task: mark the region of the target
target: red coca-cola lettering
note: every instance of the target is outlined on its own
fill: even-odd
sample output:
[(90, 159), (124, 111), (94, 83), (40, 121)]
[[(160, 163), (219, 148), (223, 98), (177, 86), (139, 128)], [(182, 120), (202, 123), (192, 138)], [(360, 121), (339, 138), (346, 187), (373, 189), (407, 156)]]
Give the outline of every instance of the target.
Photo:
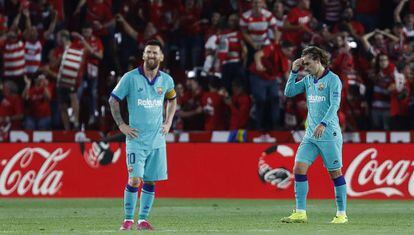
[[(52, 153), (42, 148), (24, 148), (18, 152), (8, 160), (2, 160), (0, 164), (4, 166), (0, 176), (0, 195), (6, 196), (16, 192), (20, 196), (24, 195), (31, 190), (32, 195), (48, 195), (50, 196), (56, 194), (62, 186), (63, 171), (55, 169), (59, 161), (63, 160), (70, 153), (70, 149), (65, 151), (61, 148), (57, 148)], [(32, 169), (25, 172), (23, 170), (29, 167), (35, 157), (41, 157), (45, 159), (38, 171)]]

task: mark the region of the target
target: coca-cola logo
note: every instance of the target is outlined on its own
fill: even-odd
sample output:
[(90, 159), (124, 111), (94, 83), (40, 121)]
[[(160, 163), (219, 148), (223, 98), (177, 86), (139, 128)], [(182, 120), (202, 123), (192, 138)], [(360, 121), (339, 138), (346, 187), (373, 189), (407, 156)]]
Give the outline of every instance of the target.
[[(347, 190), (349, 196), (355, 197), (359, 197), (377, 193), (380, 193), (390, 197), (394, 195), (400, 196), (404, 196), (401, 186), (404, 183), (408, 180), (408, 193), (414, 197), (414, 161), (410, 160), (399, 160), (395, 162), (392, 160), (386, 160), (381, 163), (377, 160), (378, 152), (376, 148), (369, 148), (361, 153), (352, 161), (347, 170), (345, 176), (348, 186)], [(371, 188), (363, 191), (354, 189), (357, 187), (361, 189), (361, 185), (367, 187), (370, 183), (376, 185)]]
[[(24, 148), (18, 152), (12, 157), (9, 159), (5, 159), (1, 160), (0, 164), (3, 168), (0, 175), (0, 195), (6, 196), (14, 193), (15, 192), (20, 196), (24, 195), (30, 191), (34, 195), (54, 195), (59, 191), (62, 186), (63, 171), (54, 169), (58, 163), (69, 155), (70, 149), (65, 151), (61, 148), (57, 148), (52, 153), (42, 148)], [(31, 164), (36, 157), (42, 157), (44, 161), (38, 170), (32, 169), (25, 171)]]
[(80, 143), (80, 148), (81, 152), (83, 155), (86, 162), (90, 167), (94, 168), (98, 168), (99, 166), (103, 166), (116, 163), (119, 158), (120, 158), (121, 154), (121, 148), (120, 144), (119, 147), (114, 151), (110, 148), (110, 144), (104, 141), (101, 141), (97, 142), (93, 142), (90, 144)]
[(293, 174), (287, 168), (286, 163), (291, 161), (285, 161), (284, 159), (293, 157), (294, 153), (293, 149), (288, 146), (284, 145), (274, 145), (265, 149), (262, 153), (259, 159), (258, 166), (258, 172), (260, 180), (264, 183), (268, 183), (278, 189), (288, 189), (292, 182)]

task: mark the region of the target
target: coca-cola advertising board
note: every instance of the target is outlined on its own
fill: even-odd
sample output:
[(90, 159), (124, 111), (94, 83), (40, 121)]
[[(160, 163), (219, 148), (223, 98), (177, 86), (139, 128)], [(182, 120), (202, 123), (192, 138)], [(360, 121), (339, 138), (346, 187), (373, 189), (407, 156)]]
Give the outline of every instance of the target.
[[(275, 145), (269, 144), (169, 144), (167, 148), (168, 154), (168, 170), (169, 180), (157, 183), (157, 197), (212, 198), (294, 198), (292, 169), (298, 144)], [(55, 143), (29, 144), (0, 144), (0, 197), (122, 197), (127, 178), (127, 170), (125, 160), (125, 144), (115, 143), (94, 142), (85, 144), (74, 143), (62, 144)], [(343, 150), (343, 170), (347, 183), (349, 198), (380, 199), (414, 199), (414, 144), (345, 144)], [(308, 198), (334, 198), (333, 184), (319, 157), (308, 172), (310, 189)]]

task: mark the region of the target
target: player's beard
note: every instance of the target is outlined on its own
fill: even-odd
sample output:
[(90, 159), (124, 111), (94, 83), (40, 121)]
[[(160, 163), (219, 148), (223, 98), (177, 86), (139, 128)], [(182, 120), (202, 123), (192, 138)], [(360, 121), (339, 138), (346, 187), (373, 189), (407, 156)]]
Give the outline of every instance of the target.
[[(152, 70), (150, 71), (157, 69), (159, 65), (158, 61), (155, 59), (149, 59), (145, 62), (145, 66), (147, 70)], [(154, 62), (149, 62), (152, 61)]]

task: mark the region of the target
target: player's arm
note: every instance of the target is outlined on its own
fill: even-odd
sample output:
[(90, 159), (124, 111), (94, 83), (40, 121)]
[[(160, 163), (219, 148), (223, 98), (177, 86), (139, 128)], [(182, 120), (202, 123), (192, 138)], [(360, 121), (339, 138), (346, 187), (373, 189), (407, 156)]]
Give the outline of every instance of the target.
[(296, 78), (298, 77), (298, 72), (302, 64), (302, 58), (298, 58), (300, 59), (295, 60), (292, 65), (292, 70), (287, 81), (284, 92), (284, 95), (288, 97), (292, 97), (304, 92), (305, 90), (305, 86), (304, 79), (299, 80), (301, 81), (296, 82)]
[(166, 113), (165, 121), (162, 127), (163, 134), (167, 134), (169, 131), (171, 127), (174, 115), (176, 111), (177, 104), (176, 93), (174, 89), (168, 91), (165, 96), (167, 100)]
[(108, 101), (110, 106), (111, 112), (112, 115), (114, 120), (121, 132), (127, 136), (127, 137), (134, 138), (138, 137), (138, 133), (136, 129), (132, 128), (124, 122), (124, 121), (121, 114), (120, 104), (119, 104), (129, 93), (130, 84), (129, 83), (128, 77), (124, 75), (118, 83), (112, 92), (110, 97)]
[(124, 134), (129, 137), (134, 138), (138, 137), (138, 135), (137, 130), (132, 128), (124, 122), (124, 121), (122, 117), (120, 107), (119, 100), (112, 95), (111, 96), (109, 99), (109, 103), (111, 111), (112, 116), (118, 127), (120, 131)]

